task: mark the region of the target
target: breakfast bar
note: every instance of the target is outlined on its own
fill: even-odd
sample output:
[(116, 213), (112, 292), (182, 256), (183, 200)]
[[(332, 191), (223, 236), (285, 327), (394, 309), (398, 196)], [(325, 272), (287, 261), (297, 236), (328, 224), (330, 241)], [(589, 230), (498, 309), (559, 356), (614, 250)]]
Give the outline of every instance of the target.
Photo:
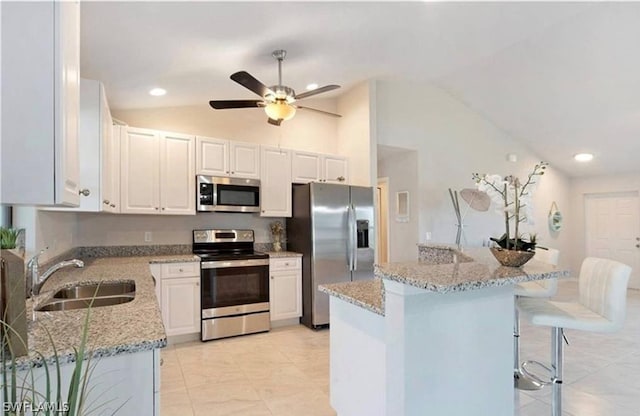
[(331, 404), (340, 416), (363, 415), (479, 415), (510, 416), (514, 415), (513, 364), (514, 283), (563, 277), (569, 273), (533, 259), (521, 268), (501, 267), (486, 248), (461, 251), (448, 246), (420, 245), (420, 261), (376, 265), (374, 280), (325, 285), (320, 290), (331, 295), (330, 372)]

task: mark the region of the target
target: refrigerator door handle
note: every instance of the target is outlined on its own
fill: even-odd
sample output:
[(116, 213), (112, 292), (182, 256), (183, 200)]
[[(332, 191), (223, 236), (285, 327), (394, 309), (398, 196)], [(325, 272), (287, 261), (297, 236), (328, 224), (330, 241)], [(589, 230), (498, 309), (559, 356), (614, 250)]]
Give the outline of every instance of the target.
[(356, 241), (355, 240), (356, 235), (355, 228), (355, 210), (353, 205), (349, 205), (348, 210), (348, 230), (349, 234), (348, 243), (349, 270), (354, 272), (356, 259), (355, 252)]

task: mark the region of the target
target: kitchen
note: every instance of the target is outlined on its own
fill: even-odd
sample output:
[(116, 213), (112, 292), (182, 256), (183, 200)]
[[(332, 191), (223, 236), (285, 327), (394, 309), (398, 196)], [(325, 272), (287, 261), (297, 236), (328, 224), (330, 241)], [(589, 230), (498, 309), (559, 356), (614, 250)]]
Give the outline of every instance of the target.
[[(197, 104), (177, 101), (164, 105), (174, 92), (170, 87), (166, 97), (151, 97), (146, 94), (149, 87), (161, 84), (161, 75), (139, 74), (137, 85), (129, 85), (117, 101), (109, 86), (119, 76), (135, 68), (126, 68), (125, 62), (135, 63), (140, 50), (147, 50), (145, 60), (165, 56), (160, 61), (146, 66), (161, 69), (168, 66), (167, 58), (192, 62), (207, 52), (208, 39), (195, 40), (188, 56), (165, 52), (177, 47), (170, 39), (159, 46), (143, 37), (138, 45), (131, 42), (138, 30), (147, 32), (149, 39), (181, 26), (185, 8), (167, 5), (167, 16), (156, 22), (141, 4), (119, 10), (110, 4), (82, 4), (82, 17), (92, 23), (83, 25), (81, 60), (91, 56), (91, 62), (82, 61), (83, 78), (103, 80), (112, 116), (135, 127), (277, 147), (316, 154), (341, 156), (348, 160), (349, 184), (370, 186), (376, 184), (379, 159), (393, 162), (397, 155), (387, 155), (379, 146), (417, 152), (418, 158), (411, 179), (413, 189), (401, 189), (409, 184), (397, 179), (398, 163), (383, 165), (390, 173), (391, 193), (408, 190), (411, 216), (408, 223), (395, 223), (389, 230), (391, 261), (402, 260), (402, 256), (416, 258), (416, 251), (394, 251), (404, 241), (411, 245), (425, 241), (429, 232), (433, 241), (451, 242), (456, 230), (446, 188), (473, 186), (470, 177), (472, 170), (520, 173), (540, 157), (530, 149), (454, 98), (441, 88), (422, 82), (379, 79), (364, 76), (348, 85), (340, 79), (315, 80), (322, 84), (343, 83), (340, 95), (312, 103), (319, 108), (341, 114), (342, 118), (336, 119), (299, 111), (294, 119), (277, 128), (267, 124), (261, 109), (215, 111), (205, 104), (211, 99), (242, 98), (243, 89), (228, 78), (229, 74), (244, 68), (266, 82), (275, 80), (276, 66), (270, 55), (273, 49), (288, 47), (289, 55), (284, 64), (284, 81), (301, 89), (308, 81), (294, 76), (311, 76), (324, 72), (322, 68), (296, 69), (296, 57), (313, 52), (276, 43), (275, 39), (260, 48), (257, 41), (242, 60), (224, 59), (209, 66), (206, 78), (217, 81), (215, 86), (203, 88), (207, 81), (190, 88), (203, 90)], [(252, 229), (257, 243), (271, 243), (269, 223), (286, 215), (265, 218), (255, 214), (201, 214), (184, 216), (57, 212), (21, 206), (13, 219), (34, 232), (27, 234), (27, 245), (32, 252), (49, 246), (43, 261), (75, 247), (150, 245), (191, 245), (193, 230), (207, 228)], [(547, 209), (554, 200), (566, 215), (567, 229), (555, 234), (541, 229), (541, 241), (559, 248), (564, 254), (560, 262), (576, 271), (584, 254), (571, 241), (580, 240), (581, 199), (583, 194), (606, 191), (617, 180), (616, 190), (637, 190), (637, 174), (605, 178), (603, 170), (592, 173), (603, 177), (600, 181), (568, 176), (559, 168), (583, 170), (551, 160), (553, 169), (541, 184), (536, 199), (538, 224), (546, 224)], [(471, 213), (467, 219), (469, 244), (479, 246), (486, 236), (495, 234), (500, 222), (498, 217)], [(189, 18), (196, 30), (210, 26), (211, 14), (198, 9)], [(269, 12), (268, 7), (251, 4), (262, 9), (246, 14), (252, 18), (243, 24), (268, 31), (259, 17)], [(228, 5), (219, 5), (215, 14), (220, 24), (241, 12)], [(111, 16), (111, 25), (120, 31), (106, 36), (98, 23), (105, 16)], [(292, 5), (291, 20), (305, 8), (301, 5)], [(300, 331), (298, 337), (322, 344), (315, 337)], [(518, 164), (506, 161), (505, 154), (519, 155)], [(224, 31), (229, 43), (238, 38), (230, 29)], [(191, 85), (191, 73), (177, 83)], [(418, 65), (421, 71), (433, 67), (431, 62)], [(455, 35), (461, 45), (468, 35)], [(384, 35), (387, 26), (381, 24), (379, 37)], [(310, 5), (307, 13), (313, 14), (317, 5)], [(510, 17), (515, 19), (520, 13), (514, 9)], [(109, 72), (118, 75), (109, 82)], [(313, 389), (312, 398), (322, 394)], [(329, 57), (331, 52), (315, 53)], [(502, 45), (490, 45), (498, 51)], [(100, 50), (100, 54), (89, 54), (93, 50)], [(382, 6), (377, 12), (384, 15)]]

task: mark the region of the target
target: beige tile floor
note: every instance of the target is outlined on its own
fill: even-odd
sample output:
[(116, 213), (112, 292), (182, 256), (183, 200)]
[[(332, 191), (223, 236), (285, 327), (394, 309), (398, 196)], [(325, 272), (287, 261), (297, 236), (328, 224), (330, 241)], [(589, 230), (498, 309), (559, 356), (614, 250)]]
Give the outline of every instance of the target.
[[(161, 378), (161, 416), (178, 416), (313, 416), (336, 415), (329, 403), (329, 330), (313, 331), (301, 326), (274, 329), (267, 333), (202, 343), (194, 342), (170, 346), (162, 351), (163, 362)], [(597, 334), (566, 331), (570, 344), (565, 350), (564, 416), (638, 416), (640, 407), (640, 291), (631, 290), (628, 297), (628, 317), (624, 330), (615, 334)], [(550, 333), (547, 329), (535, 328), (522, 323), (522, 359), (538, 359), (548, 362)], [(538, 392), (516, 392), (516, 416), (550, 416), (550, 390), (544, 389)], [(575, 281), (560, 283), (559, 299), (574, 299), (577, 293)]]

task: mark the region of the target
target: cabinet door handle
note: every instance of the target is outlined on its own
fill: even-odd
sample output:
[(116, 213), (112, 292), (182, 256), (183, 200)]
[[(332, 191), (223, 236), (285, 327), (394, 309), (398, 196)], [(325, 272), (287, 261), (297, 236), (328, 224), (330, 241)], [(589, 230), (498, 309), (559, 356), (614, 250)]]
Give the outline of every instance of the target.
[(341, 176), (340, 176), (336, 179), (340, 182), (341, 182), (345, 181), (345, 177)]
[(155, 211), (156, 210), (160, 209), (158, 207), (154, 207)]
[(90, 195), (91, 193), (91, 191), (89, 189), (85, 188), (84, 189), (80, 189), (78, 192), (80, 193), (78, 194), (86, 197)]
[(163, 212), (165, 209), (165, 207), (162, 207)]
[(274, 276), (270, 276), (270, 277), (273, 281), (274, 277)]
[(114, 204), (110, 204), (110, 207), (114, 208), (117, 206)]
[(103, 200), (103, 204), (109, 205), (110, 203), (110, 201), (108, 200)]
[(183, 272), (184, 270), (181, 268), (179, 268), (179, 272)]
[(235, 174), (234, 170), (233, 172), (232, 170), (231, 174)]
[(196, 286), (199, 287), (200, 285), (199, 281), (198, 283), (197, 281)]

